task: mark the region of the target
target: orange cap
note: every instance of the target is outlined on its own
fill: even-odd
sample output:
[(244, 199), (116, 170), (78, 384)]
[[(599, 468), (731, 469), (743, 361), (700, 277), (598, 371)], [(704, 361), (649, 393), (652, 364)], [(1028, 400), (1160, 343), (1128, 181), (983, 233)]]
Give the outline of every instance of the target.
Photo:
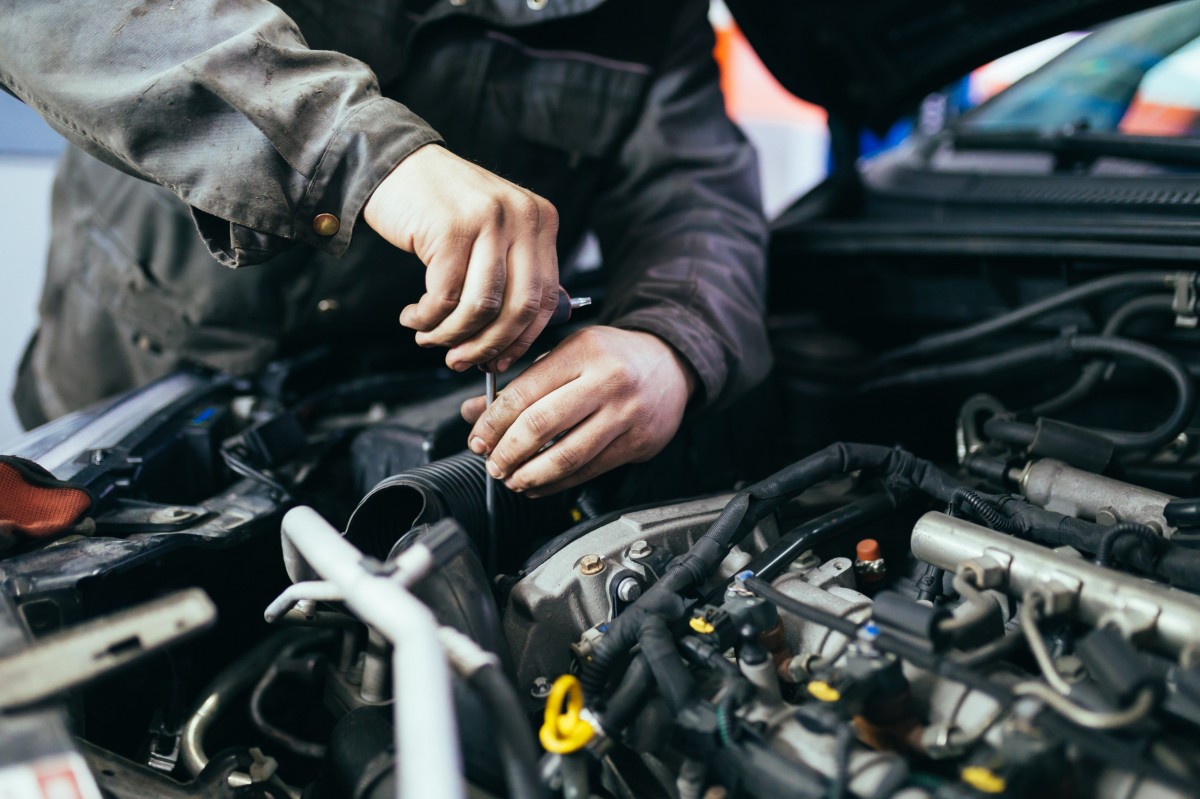
[(860, 540), (856, 546), (856, 559), (865, 562), (876, 561), (882, 558), (879, 544), (877, 540), (868, 538)]

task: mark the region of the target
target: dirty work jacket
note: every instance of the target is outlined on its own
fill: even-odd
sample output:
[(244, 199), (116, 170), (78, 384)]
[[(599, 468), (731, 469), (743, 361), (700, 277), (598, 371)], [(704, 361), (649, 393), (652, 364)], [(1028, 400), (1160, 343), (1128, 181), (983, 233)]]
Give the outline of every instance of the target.
[(763, 318), (764, 234), (753, 150), (724, 115), (705, 0), (283, 0), (9, 0), (0, 14), (0, 85), (34, 108), (72, 143), (55, 184), (52, 246), (37, 335), (26, 361), (42, 409), (49, 418), (193, 362), (241, 374), (311, 342), (398, 333), (397, 313), (422, 293), (423, 268), (415, 258), (388, 246), (359, 219), (363, 204), (384, 176), (414, 149), (436, 142), (549, 199), (561, 213), (560, 254), (565, 263), (587, 230), (598, 235), (608, 290), (600, 321), (656, 334), (677, 349), (699, 375), (702, 404), (722, 404), (758, 382), (770, 365)]

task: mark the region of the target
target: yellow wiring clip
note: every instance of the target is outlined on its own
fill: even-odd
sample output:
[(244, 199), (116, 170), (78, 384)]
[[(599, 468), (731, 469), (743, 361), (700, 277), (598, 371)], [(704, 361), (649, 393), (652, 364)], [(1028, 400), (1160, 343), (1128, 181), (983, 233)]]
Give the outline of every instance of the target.
[(808, 683), (807, 690), (812, 696), (820, 701), (829, 703), (836, 702), (841, 698), (840, 692), (836, 688), (823, 681), (815, 680)]
[(709, 621), (702, 617), (693, 617), (689, 622), (690, 628), (694, 631), (701, 634), (710, 634), (714, 632), (715, 628)]
[(586, 746), (596, 733), (592, 725), (581, 717), (583, 706), (583, 695), (580, 683), (574, 676), (567, 674), (559, 677), (554, 683), (545, 705), (544, 722), (539, 732), (539, 739), (545, 751), (556, 754), (571, 754)]
[(1006, 780), (985, 766), (966, 766), (961, 772), (961, 777), (964, 782), (976, 790), (988, 794), (999, 794), (1004, 792), (1006, 788)]

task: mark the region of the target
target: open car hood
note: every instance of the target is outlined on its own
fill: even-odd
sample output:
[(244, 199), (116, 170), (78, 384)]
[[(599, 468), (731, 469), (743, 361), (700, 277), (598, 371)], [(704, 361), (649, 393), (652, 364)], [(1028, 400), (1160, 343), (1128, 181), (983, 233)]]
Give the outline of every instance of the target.
[(848, 124), (885, 129), (921, 98), (993, 59), (1059, 33), (1085, 28), (1160, 3), (1146, 0), (1010, 0), (1001, 4), (976, 0), (873, 0), (869, 2), (829, 2), (825, 0), (725, 0), (734, 17), (766, 66), (789, 91), (804, 99), (825, 107), (832, 117)]

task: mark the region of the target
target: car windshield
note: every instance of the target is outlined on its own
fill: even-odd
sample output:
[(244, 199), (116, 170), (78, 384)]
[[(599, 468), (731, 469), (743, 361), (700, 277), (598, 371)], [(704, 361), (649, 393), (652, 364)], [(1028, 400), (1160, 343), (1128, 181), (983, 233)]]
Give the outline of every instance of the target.
[(1145, 137), (1200, 138), (1200, 0), (1186, 0), (1128, 16), (1095, 31), (1056, 59), (966, 116), (957, 128), (969, 133), (1060, 133), (1065, 131)]

